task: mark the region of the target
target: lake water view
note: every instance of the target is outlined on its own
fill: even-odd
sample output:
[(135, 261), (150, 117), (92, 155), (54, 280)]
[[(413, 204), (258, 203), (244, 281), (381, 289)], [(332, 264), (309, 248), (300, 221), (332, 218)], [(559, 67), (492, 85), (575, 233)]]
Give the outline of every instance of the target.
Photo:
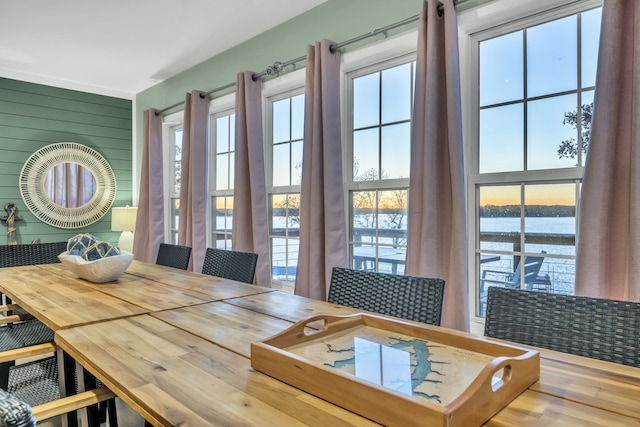
[[(526, 217), (524, 222), (525, 234), (525, 252), (531, 254), (547, 252), (539, 274), (548, 274), (554, 292), (573, 294), (575, 278), (575, 248), (574, 241), (576, 222), (574, 217)], [(295, 281), (295, 267), (297, 263), (298, 245), (297, 237), (287, 239), (274, 237), (272, 241), (273, 274), (275, 280)], [(514, 257), (510, 253), (515, 250), (513, 242), (480, 241), (480, 250), (482, 254), (499, 254), (499, 260), (481, 264), (480, 277), (484, 269), (514, 271)], [(520, 231), (520, 218), (508, 217), (482, 217), (480, 225), (483, 235), (514, 235)], [(393, 263), (379, 262), (378, 271), (390, 273), (394, 270), (401, 275), (405, 269), (403, 263), (398, 263), (396, 253)], [(284, 229), (288, 223), (286, 217), (275, 217), (274, 222), (274, 229)], [(544, 242), (546, 236), (570, 236), (560, 244), (553, 242)], [(390, 244), (393, 240), (381, 238), (379, 243)], [(363, 246), (372, 243), (372, 239), (363, 238)], [(380, 224), (385, 224), (384, 214), (378, 218)], [(289, 223), (290, 230), (294, 229), (297, 236), (297, 227), (293, 228), (294, 224)], [(405, 251), (405, 248), (397, 248), (394, 253)], [(357, 254), (359, 250), (357, 245), (353, 250)], [(375, 230), (371, 227), (371, 234), (375, 235)], [(391, 248), (386, 247), (381, 253)]]

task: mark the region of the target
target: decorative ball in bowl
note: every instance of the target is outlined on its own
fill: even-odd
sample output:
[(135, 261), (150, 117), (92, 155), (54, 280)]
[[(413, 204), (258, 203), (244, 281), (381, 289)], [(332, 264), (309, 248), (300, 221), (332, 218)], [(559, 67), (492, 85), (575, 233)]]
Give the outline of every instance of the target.
[(100, 241), (93, 236), (89, 235), (79, 235), (69, 240), (67, 247), (67, 251), (58, 256), (62, 264), (69, 270), (81, 278), (96, 283), (103, 283), (117, 280), (126, 270), (133, 260), (133, 254), (119, 249), (108, 242)]

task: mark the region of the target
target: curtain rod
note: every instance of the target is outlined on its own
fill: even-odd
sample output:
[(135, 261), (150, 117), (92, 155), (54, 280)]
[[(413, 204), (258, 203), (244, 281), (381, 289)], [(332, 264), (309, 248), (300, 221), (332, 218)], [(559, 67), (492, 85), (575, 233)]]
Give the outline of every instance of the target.
[[(340, 43), (330, 45), (330, 51), (333, 52), (337, 49), (386, 32), (401, 26), (417, 21), (420, 15), (418, 14), (413, 16), (381, 28)], [(306, 60), (306, 55), (284, 62), (277, 61), (268, 67), (264, 71), (251, 75), (254, 81), (267, 75), (275, 75), (281, 72), (284, 67)], [(203, 93), (199, 96), (203, 98), (210, 95), (236, 86), (236, 82), (233, 82)], [(181, 101), (157, 111), (155, 114), (160, 115), (167, 111), (184, 104), (185, 101)], [(454, 5), (456, 6), (470, 0), (454, 0)], [(439, 14), (444, 9), (441, 3), (438, 8)]]

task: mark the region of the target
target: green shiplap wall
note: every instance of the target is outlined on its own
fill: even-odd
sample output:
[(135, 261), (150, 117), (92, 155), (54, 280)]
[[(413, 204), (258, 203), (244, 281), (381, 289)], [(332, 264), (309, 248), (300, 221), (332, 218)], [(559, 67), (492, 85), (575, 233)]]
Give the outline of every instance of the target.
[[(422, 8), (423, 0), (328, 0), (322, 4), (273, 28), (158, 84), (136, 95), (136, 150), (137, 155), (136, 176), (140, 173), (142, 154), (143, 126), (143, 111), (149, 108), (161, 109), (185, 100), (185, 93), (195, 90), (208, 91), (235, 82), (237, 73), (246, 70), (261, 72), (276, 61), (286, 61), (306, 55), (306, 46), (325, 38), (339, 43), (419, 14)], [(379, 35), (343, 48), (342, 52), (348, 52), (379, 39), (416, 28), (417, 22), (390, 31), (385, 35)], [(492, 0), (466, 0), (455, 8), (460, 12)], [(171, 113), (183, 109), (181, 105), (167, 113)], [(232, 90), (220, 92), (215, 95), (220, 96)], [(304, 61), (295, 65), (304, 68)]]
[[(18, 243), (30, 243), (33, 239), (40, 238), (42, 242), (63, 241), (78, 233), (88, 232), (108, 241), (116, 243), (120, 233), (110, 231), (110, 213), (97, 222), (87, 227), (78, 229), (59, 229), (43, 223), (34, 217), (25, 205), (19, 190), (19, 176), (24, 163), (33, 152), (47, 145), (58, 142), (77, 142), (92, 148), (104, 156), (110, 164), (116, 177), (117, 193), (113, 206), (132, 205), (132, 100), (116, 98), (8, 79), (0, 78), (0, 216), (5, 216), (4, 205), (12, 201), (17, 207), (17, 214), (23, 217), (23, 221), (16, 221)], [(5, 222), (0, 222), (0, 244), (7, 244)]]
[[(419, 14), (424, 0), (327, 0), (326, 2), (288, 21), (220, 54), (211, 58), (136, 95), (136, 141), (137, 157), (136, 173), (139, 174), (142, 155), (143, 111), (149, 108), (161, 109), (185, 100), (185, 93), (195, 90), (208, 91), (236, 81), (237, 72), (248, 70), (259, 72), (276, 61), (286, 61), (305, 55), (307, 45), (326, 38), (336, 42), (341, 42)], [(347, 52), (370, 42), (383, 38), (382, 35), (347, 47), (342, 51)], [(393, 31), (388, 36), (414, 28), (418, 24), (414, 23)], [(303, 67), (305, 63), (299, 63), (296, 67)], [(183, 107), (179, 107), (169, 112), (178, 111)], [(224, 95), (223, 91), (215, 95)]]
[[(142, 112), (148, 108), (163, 108), (185, 100), (185, 93), (195, 89), (205, 91), (211, 90), (236, 81), (236, 74), (241, 71), (248, 70), (259, 72), (277, 61), (283, 62), (306, 54), (306, 46), (325, 38), (339, 43), (420, 14), (424, 0), (327, 0), (326, 2), (273, 28), (247, 41), (205, 61), (136, 95), (137, 117), (137, 132), (140, 142), (142, 135)], [(343, 48), (344, 53), (388, 36), (415, 28), (418, 24), (414, 22), (382, 35), (376, 36)], [(469, 9), (492, 0), (464, 0), (455, 8), (459, 12)], [(297, 64), (298, 68), (305, 66), (303, 62)]]

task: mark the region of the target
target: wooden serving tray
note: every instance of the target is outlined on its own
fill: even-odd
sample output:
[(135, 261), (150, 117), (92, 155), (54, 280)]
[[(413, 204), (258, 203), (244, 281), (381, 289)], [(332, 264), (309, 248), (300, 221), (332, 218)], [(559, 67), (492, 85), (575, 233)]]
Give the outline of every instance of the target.
[(268, 339), (251, 344), (251, 366), (257, 370), (358, 414), (388, 426), (418, 426), (469, 427), (482, 425), (538, 379), (540, 371), (539, 352), (489, 341), (452, 330), (414, 322), (389, 319), (373, 315), (356, 314), (348, 316), (319, 315), (301, 321), (284, 331)]

